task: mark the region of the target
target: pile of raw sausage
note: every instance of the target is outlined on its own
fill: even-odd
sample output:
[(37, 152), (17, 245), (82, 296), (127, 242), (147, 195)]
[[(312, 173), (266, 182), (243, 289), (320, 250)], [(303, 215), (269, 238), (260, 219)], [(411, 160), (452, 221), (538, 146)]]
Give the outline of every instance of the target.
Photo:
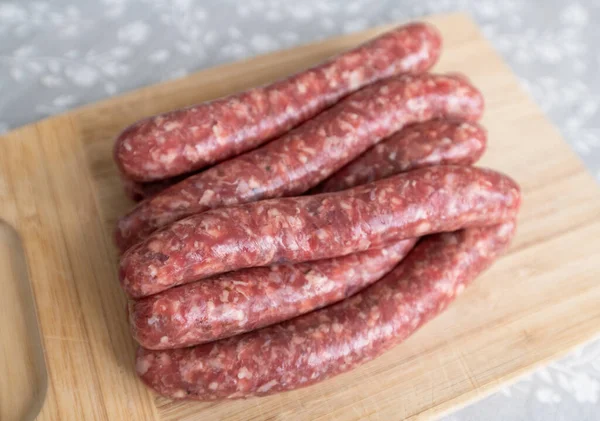
[(264, 395), (303, 387), (352, 369), (399, 343), (441, 311), (506, 249), (513, 235), (521, 198), (518, 185), (507, 175), (473, 166), (486, 148), (486, 131), (476, 123), (483, 113), (483, 97), (464, 75), (427, 73), (440, 55), (441, 39), (436, 29), (421, 22), (396, 28), (356, 48), (288, 78), (227, 97), (143, 120), (126, 129), (117, 139), (114, 152), (127, 191), (134, 200), (143, 200), (117, 223), (116, 242), (122, 253), (119, 271), (120, 283), (130, 299), (128, 315), (134, 337), (139, 344), (135, 369), (144, 382), (160, 394), (174, 398), (206, 400)]

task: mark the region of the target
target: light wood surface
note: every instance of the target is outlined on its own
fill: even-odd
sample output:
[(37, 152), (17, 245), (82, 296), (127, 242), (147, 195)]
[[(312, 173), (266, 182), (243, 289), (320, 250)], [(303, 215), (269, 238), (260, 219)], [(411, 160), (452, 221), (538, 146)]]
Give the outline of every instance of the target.
[[(519, 87), (516, 79), (469, 18), (461, 14), (428, 18), (442, 31), (446, 47), (436, 71), (463, 71), (484, 93), (488, 106), (483, 122), (490, 134), (489, 149), (481, 164), (505, 171), (521, 183), (524, 197), (519, 232), (508, 254), (494, 265), (443, 314), (404, 343), (367, 365), (312, 387), (267, 398), (211, 403), (174, 402), (155, 396), (137, 380), (133, 371), (134, 346), (125, 319), (125, 298), (118, 285), (112, 233), (115, 219), (131, 206), (123, 194), (111, 156), (113, 138), (126, 125), (142, 117), (223, 95), (283, 76), (376, 35), (380, 28), (204, 71), (186, 78), (147, 88), (15, 130), (0, 139), (0, 217), (16, 229), (23, 240), (46, 358), (48, 387), (39, 420), (101, 419), (120, 420), (222, 420), (305, 419), (351, 420), (428, 419), (493, 391), (501, 384), (564, 352), (600, 332), (600, 194), (598, 186), (557, 132)], [(5, 376), (1, 376), (2, 390), (17, 385)], [(3, 330), (15, 320), (2, 317), (0, 324)], [(2, 277), (3, 288), (14, 279)]]
[(30, 420), (37, 414), (43, 401), (46, 388), (46, 372), (39, 333), (37, 326), (34, 303), (27, 274), (27, 267), (21, 243), (15, 230), (0, 220), (0, 278), (2, 282), (2, 292), (0, 296), (0, 306), (3, 321), (0, 325), (0, 368), (2, 375), (0, 385), (0, 420)]

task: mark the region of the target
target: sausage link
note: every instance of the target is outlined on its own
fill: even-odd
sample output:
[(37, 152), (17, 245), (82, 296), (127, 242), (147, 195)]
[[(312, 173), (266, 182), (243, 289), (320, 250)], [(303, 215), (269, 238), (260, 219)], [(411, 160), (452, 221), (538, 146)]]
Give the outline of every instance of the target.
[(184, 347), (212, 341), (246, 332), (289, 319), (348, 297), (381, 278), (398, 264), (412, 248), (416, 240), (409, 239), (381, 248), (341, 257), (313, 262), (253, 268), (228, 273), (171, 289), (130, 303), (129, 316), (134, 338), (146, 349), (166, 349)]
[[(405, 240), (388, 247), (315, 262), (246, 269), (176, 287), (130, 303), (129, 319), (134, 338), (144, 347), (150, 349), (168, 349), (195, 345), (249, 331), (288, 319), (348, 297), (381, 277), (400, 261), (413, 245), (414, 240)], [(433, 165), (442, 163), (471, 164), (480, 157), (485, 147), (486, 133), (481, 127), (473, 123), (434, 120), (426, 123), (412, 125), (377, 146), (377, 154), (372, 150), (337, 173), (326, 182), (331, 190), (340, 190), (413, 169), (421, 165)], [(336, 176), (340, 181), (332, 184)]]
[(115, 159), (123, 174), (135, 181), (149, 181), (158, 180), (197, 170), (254, 148), (270, 139), (279, 136), (298, 124), (310, 118), (352, 92), (375, 81), (400, 73), (417, 73), (426, 71), (437, 61), (441, 47), (441, 36), (435, 28), (425, 23), (412, 23), (392, 30), (356, 48), (335, 57), (322, 64), (277, 82), (212, 101), (139, 121), (125, 130), (116, 140), (114, 152)]
[(422, 75), (394, 77), (371, 85), (351, 95), (331, 108), (281, 137), (260, 148), (222, 163), (201, 173), (192, 176), (140, 204), (119, 221), (116, 234), (117, 243), (123, 251), (160, 227), (187, 216), (215, 208), (277, 197), (298, 195), (315, 186), (358, 156), (381, 139), (389, 136), (407, 124), (442, 117), (472, 121), (480, 118), (483, 108), (482, 95), (460, 76)]
[(495, 171), (470, 167), (454, 166), (436, 166), (416, 170), (340, 192), (298, 197), (267, 200), (233, 207), (215, 209), (183, 219), (152, 235), (126, 252), (121, 258), (119, 275), (124, 290), (132, 297), (137, 298), (159, 292), (171, 287), (228, 271), (277, 263), (310, 261), (345, 255), (381, 246), (387, 242), (417, 237), (435, 232), (451, 231), (464, 227), (495, 224), (514, 217), (520, 205), (519, 187), (512, 179)]
[[(144, 347), (150, 349), (168, 349), (195, 345), (231, 336), (283, 321), (350, 296), (380, 278), (401, 260), (414, 244), (414, 240), (405, 240), (386, 248), (308, 263), (246, 269), (176, 287), (130, 303), (129, 319), (134, 338)], [(328, 179), (326, 183), (332, 192), (369, 182), (421, 166), (452, 162), (466, 165), (473, 164), (481, 155), (485, 147), (486, 135), (484, 130), (474, 123), (434, 120), (426, 123), (411, 125), (376, 147), (377, 154), (373, 149)]]
[(161, 395), (177, 399), (209, 400), (267, 395), (310, 385), (347, 371), (378, 356), (405, 339), (421, 326), (442, 311), (475, 277), (489, 266), (507, 247), (514, 232), (515, 223), (507, 222), (499, 226), (483, 228), (472, 228), (456, 232), (435, 235), (421, 241), (401, 264), (384, 278), (344, 301), (285, 322), (242, 335), (194, 347), (174, 350), (154, 351), (139, 348), (136, 361), (136, 371), (144, 382)]
[(313, 193), (339, 191), (358, 185), (375, 181), (398, 173), (429, 166), (442, 164), (465, 165), (471, 165), (480, 159), (485, 150), (487, 138), (486, 131), (479, 125), (475, 123), (443, 120), (433, 120), (423, 123), (413, 124), (398, 132), (375, 146), (337, 172), (315, 189)]
[[(374, 181), (394, 174), (428, 166), (444, 164), (457, 165), (471, 165), (481, 158), (486, 148), (487, 136), (485, 129), (476, 123), (442, 120), (433, 120), (410, 125), (375, 146), (334, 174), (319, 186), (309, 192), (310, 194), (337, 191)], [(155, 182), (139, 183), (128, 179), (123, 181), (127, 195), (131, 200), (138, 201), (151, 197), (182, 180), (184, 178), (177, 177)]]

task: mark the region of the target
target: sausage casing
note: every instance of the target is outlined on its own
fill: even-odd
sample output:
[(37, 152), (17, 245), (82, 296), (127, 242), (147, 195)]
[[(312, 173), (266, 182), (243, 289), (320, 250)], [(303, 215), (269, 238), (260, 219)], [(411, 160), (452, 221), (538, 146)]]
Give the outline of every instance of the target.
[(356, 48), (341, 54), (317, 66), (276, 82), (208, 102), (142, 120), (127, 128), (116, 140), (114, 151), (115, 159), (125, 177), (137, 181), (155, 181), (194, 171), (252, 149), (265, 142), (284, 133), (298, 124), (312, 117), (350, 93), (377, 80), (401, 73), (419, 73), (427, 70), (437, 61), (441, 47), (441, 38), (436, 28), (424, 23), (412, 23), (392, 30)]
[(130, 249), (122, 256), (119, 273), (122, 286), (128, 295), (135, 298), (153, 294), (175, 286), (232, 270), (288, 262), (301, 262), (342, 256), (381, 246), (388, 242), (417, 237), (435, 232), (450, 231), (465, 227), (496, 224), (515, 217), (520, 205), (520, 191), (515, 181), (500, 173), (486, 169), (458, 166), (434, 166), (397, 175), (383, 180), (335, 193), (267, 200), (233, 207), (215, 209), (183, 219), (155, 233)]
[(171, 398), (208, 400), (266, 395), (307, 386), (349, 370), (380, 355), (409, 336), (421, 326), (446, 308), (453, 299), (507, 247), (514, 232), (514, 221), (493, 227), (471, 228), (451, 233), (437, 234), (421, 241), (400, 265), (382, 279), (354, 296), (328, 307), (304, 315), (286, 322), (234, 337), (190, 348), (161, 351), (151, 351), (139, 347), (135, 369), (144, 382), (158, 393)]
[(393, 77), (373, 84), (347, 97), (339, 103), (281, 137), (255, 150), (221, 163), (205, 171), (187, 178), (140, 204), (118, 222), (116, 240), (122, 252), (157, 229), (174, 221), (206, 210), (277, 197), (299, 195), (318, 184), (378, 142), (409, 124), (437, 118), (451, 118), (469, 121), (477, 120), (483, 112), (483, 100), (481, 94), (462, 77), (425, 74), (421, 75)]

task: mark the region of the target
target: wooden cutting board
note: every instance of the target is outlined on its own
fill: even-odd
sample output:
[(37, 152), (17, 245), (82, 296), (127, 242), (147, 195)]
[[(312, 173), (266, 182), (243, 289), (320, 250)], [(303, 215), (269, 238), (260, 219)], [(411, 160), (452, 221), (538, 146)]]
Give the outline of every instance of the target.
[[(0, 137), (0, 218), (16, 229), (22, 240), (34, 296), (45, 355), (47, 376), (39, 375), (36, 364), (22, 364), (23, 358), (32, 358), (36, 331), (22, 322), (26, 333), (13, 341), (3, 333), (2, 341), (14, 349), (8, 364), (32, 369), (30, 382), (15, 382), (17, 375), (0, 378), (0, 408), (7, 409), (14, 400), (4, 398), (20, 387), (31, 408), (41, 404), (40, 420), (199, 420), (326, 419), (331, 420), (380, 419), (426, 419), (490, 393), (499, 385), (552, 358), (557, 357), (600, 331), (600, 192), (597, 185), (555, 129), (522, 90), (513, 74), (482, 36), (474, 22), (464, 14), (427, 18), (442, 31), (446, 47), (436, 71), (462, 71), (484, 92), (488, 106), (483, 123), (490, 131), (489, 149), (482, 163), (510, 174), (521, 183), (524, 199), (519, 232), (509, 252), (456, 301), (449, 310), (405, 342), (376, 360), (349, 373), (308, 388), (271, 397), (237, 401), (205, 403), (175, 402), (155, 396), (138, 381), (133, 370), (134, 345), (125, 318), (125, 298), (119, 287), (116, 272), (117, 255), (111, 239), (114, 223), (131, 205), (124, 196), (110, 155), (114, 137), (122, 128), (142, 117), (203, 101), (281, 77), (374, 36), (386, 28), (374, 29), (199, 72), (186, 78), (142, 89), (24, 127)], [(11, 332), (21, 313), (0, 319), (1, 332)], [(0, 278), (3, 289), (14, 289), (13, 282), (25, 282), (22, 274)], [(0, 247), (5, 259), (13, 260), (18, 246)], [(14, 234), (5, 234), (0, 241), (17, 244)], [(27, 351), (17, 345), (30, 342)]]

